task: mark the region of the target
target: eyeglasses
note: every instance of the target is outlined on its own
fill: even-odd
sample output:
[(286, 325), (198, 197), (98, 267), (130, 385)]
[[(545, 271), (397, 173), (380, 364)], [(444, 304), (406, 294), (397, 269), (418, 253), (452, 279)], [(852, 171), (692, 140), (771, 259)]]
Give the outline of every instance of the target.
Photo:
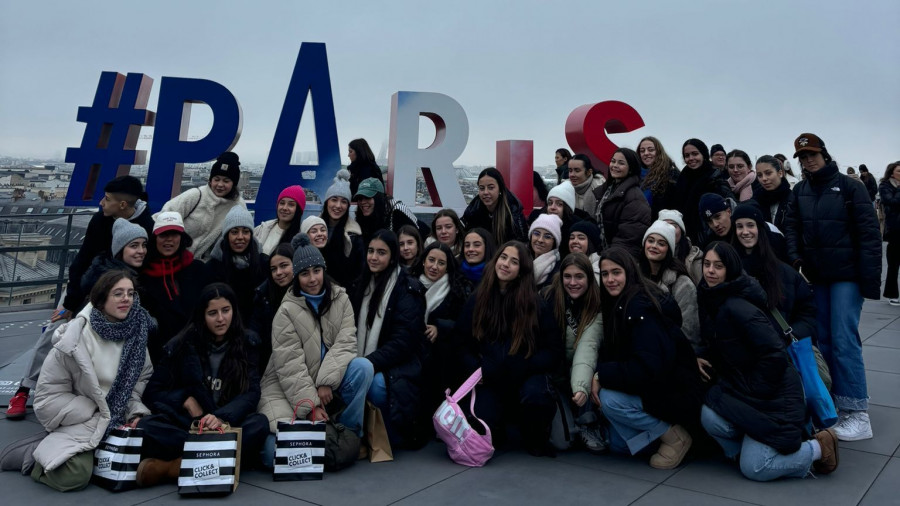
[(133, 300), (135, 296), (135, 290), (129, 290), (128, 291), (122, 290), (116, 290), (111, 293), (111, 295), (114, 299), (119, 300), (129, 299)]
[(550, 241), (554, 240), (554, 236), (552, 234), (548, 233), (542, 233), (536, 230), (532, 232), (531, 236), (535, 238), (542, 238), (545, 240)]

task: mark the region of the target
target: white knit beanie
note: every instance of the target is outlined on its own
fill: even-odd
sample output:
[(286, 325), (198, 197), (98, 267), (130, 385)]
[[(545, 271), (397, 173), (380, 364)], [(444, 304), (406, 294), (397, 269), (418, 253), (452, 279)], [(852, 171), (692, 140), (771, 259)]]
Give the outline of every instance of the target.
[(570, 210), (575, 211), (576, 201), (575, 190), (570, 181), (563, 181), (563, 182), (553, 187), (549, 192), (547, 198), (548, 202), (551, 197), (555, 197), (561, 200), (569, 206)]
[(671, 210), (665, 209), (659, 211), (658, 219), (663, 221), (670, 220), (674, 222), (678, 225), (681, 230), (682, 234), (685, 234), (685, 227), (682, 213), (677, 210)]
[(318, 216), (310, 216), (301, 221), (300, 232), (308, 235), (309, 230), (314, 226), (319, 225), (323, 225), (327, 228), (327, 224), (323, 219)]
[(672, 225), (660, 219), (656, 221), (649, 227), (645, 233), (642, 241), (642, 245), (646, 243), (648, 236), (655, 233), (665, 239), (674, 256), (675, 247), (677, 246), (675, 239), (676, 235), (675, 227)]
[(529, 230), (529, 236), (537, 229), (543, 229), (549, 232), (554, 237), (556, 248), (559, 248), (561, 240), (561, 231), (562, 221), (558, 216), (551, 214), (541, 214), (532, 224)]

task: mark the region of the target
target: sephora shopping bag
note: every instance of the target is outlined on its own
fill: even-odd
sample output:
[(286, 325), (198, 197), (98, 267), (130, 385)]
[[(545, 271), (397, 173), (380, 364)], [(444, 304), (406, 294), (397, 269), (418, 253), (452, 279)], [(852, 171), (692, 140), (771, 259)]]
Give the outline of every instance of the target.
[(136, 488), (136, 472), (140, 462), (143, 439), (143, 430), (126, 427), (120, 427), (113, 430), (109, 434), (94, 451), (93, 468), (91, 479), (92, 483), (106, 489), (116, 492), (130, 490)]
[(300, 404), (309, 404), (314, 410), (316, 405), (310, 400), (306, 399), (301, 401), (295, 406), (293, 419), (289, 422), (281, 421), (277, 422), (276, 444), (273, 474), (274, 481), (308, 480), (322, 480), (324, 472), (326, 435), (326, 421), (315, 422), (302, 419), (298, 420), (296, 414)]
[(239, 481), (241, 442), (241, 427), (233, 428), (227, 425), (217, 430), (204, 429), (203, 425), (194, 423), (185, 441), (178, 483), (178, 494), (185, 496), (210, 496), (230, 494), (236, 489)]

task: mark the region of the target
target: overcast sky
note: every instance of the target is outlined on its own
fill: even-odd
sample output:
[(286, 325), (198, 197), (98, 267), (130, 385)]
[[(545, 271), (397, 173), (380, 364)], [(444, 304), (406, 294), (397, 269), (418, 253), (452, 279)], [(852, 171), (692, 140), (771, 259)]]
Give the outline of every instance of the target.
[[(791, 1), (704, 1), (552, 2), (535, 0), (459, 2), (284, 1), (274, 2), (173, 1), (115, 2), (80, 1), (0, 2), (0, 155), (63, 157), (66, 147), (79, 145), (85, 125), (76, 121), (77, 107), (91, 104), (101, 71), (142, 72), (155, 79), (149, 109), (155, 110), (161, 76), (207, 78), (227, 87), (243, 108), (243, 133), (235, 150), (249, 162), (265, 162), (301, 41), (326, 42), (342, 158), (346, 164), (346, 144), (355, 137), (366, 137), (376, 152), (389, 135), (391, 94), (401, 90), (444, 93), (461, 103), (469, 119), (469, 144), (457, 164), (493, 164), (497, 139), (533, 139), (535, 165), (552, 164), (555, 149), (566, 145), (564, 126), (569, 112), (583, 104), (612, 100), (626, 101), (642, 115), (647, 126), (632, 133), (610, 136), (615, 143), (632, 148), (643, 135), (656, 135), (681, 166), (680, 147), (690, 136), (746, 151), (753, 157), (781, 152), (791, 156), (793, 138), (807, 130), (822, 136), (834, 158), (844, 165), (867, 164), (879, 177), (887, 163), (900, 158), (900, 2), (893, 0), (851, 2)], [(211, 115), (195, 107), (193, 134), (202, 135), (209, 127)], [(312, 128), (305, 115), (297, 151), (313, 149)]]

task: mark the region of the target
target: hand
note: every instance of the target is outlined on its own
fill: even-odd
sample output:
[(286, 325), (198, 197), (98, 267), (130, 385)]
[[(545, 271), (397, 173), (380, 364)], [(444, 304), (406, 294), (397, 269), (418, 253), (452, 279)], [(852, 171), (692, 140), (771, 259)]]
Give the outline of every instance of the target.
[(429, 340), (432, 344), (436, 339), (438, 335), (438, 330), (436, 326), (432, 325), (426, 325), (425, 335)]
[(128, 427), (133, 428), (137, 428), (137, 426), (142, 417), (138, 416), (137, 416), (132, 419), (132, 421), (125, 425)]
[(591, 400), (597, 407), (601, 407), (599, 396), (599, 392), (601, 388), (600, 384), (598, 379), (594, 378), (592, 382), (591, 391)]
[(308, 413), (307, 419), (311, 421), (326, 421), (329, 419), (327, 414), (323, 407), (316, 407)]
[(705, 369), (706, 368), (712, 369), (712, 364), (705, 359), (697, 357), (698, 368), (700, 372), (701, 377), (705, 383), (711, 380), (711, 376), (709, 374)]
[(72, 312), (68, 311), (62, 307), (57, 310), (55, 310), (51, 317), (50, 322), (56, 322), (62, 319), (70, 320), (72, 316)]
[(317, 394), (320, 400), (321, 405), (325, 406), (330, 403), (333, 398), (333, 389), (329, 386), (320, 386), (317, 390)]
[(201, 425), (205, 428), (213, 430), (217, 430), (223, 426), (224, 422), (212, 414), (207, 414), (201, 418)]
[(587, 396), (584, 392), (578, 391), (580, 392), (576, 392), (572, 398), (572, 401), (579, 407), (583, 407), (587, 400)]
[(192, 418), (196, 418), (203, 415), (203, 409), (196, 400), (191, 396), (184, 401), (183, 406)]

